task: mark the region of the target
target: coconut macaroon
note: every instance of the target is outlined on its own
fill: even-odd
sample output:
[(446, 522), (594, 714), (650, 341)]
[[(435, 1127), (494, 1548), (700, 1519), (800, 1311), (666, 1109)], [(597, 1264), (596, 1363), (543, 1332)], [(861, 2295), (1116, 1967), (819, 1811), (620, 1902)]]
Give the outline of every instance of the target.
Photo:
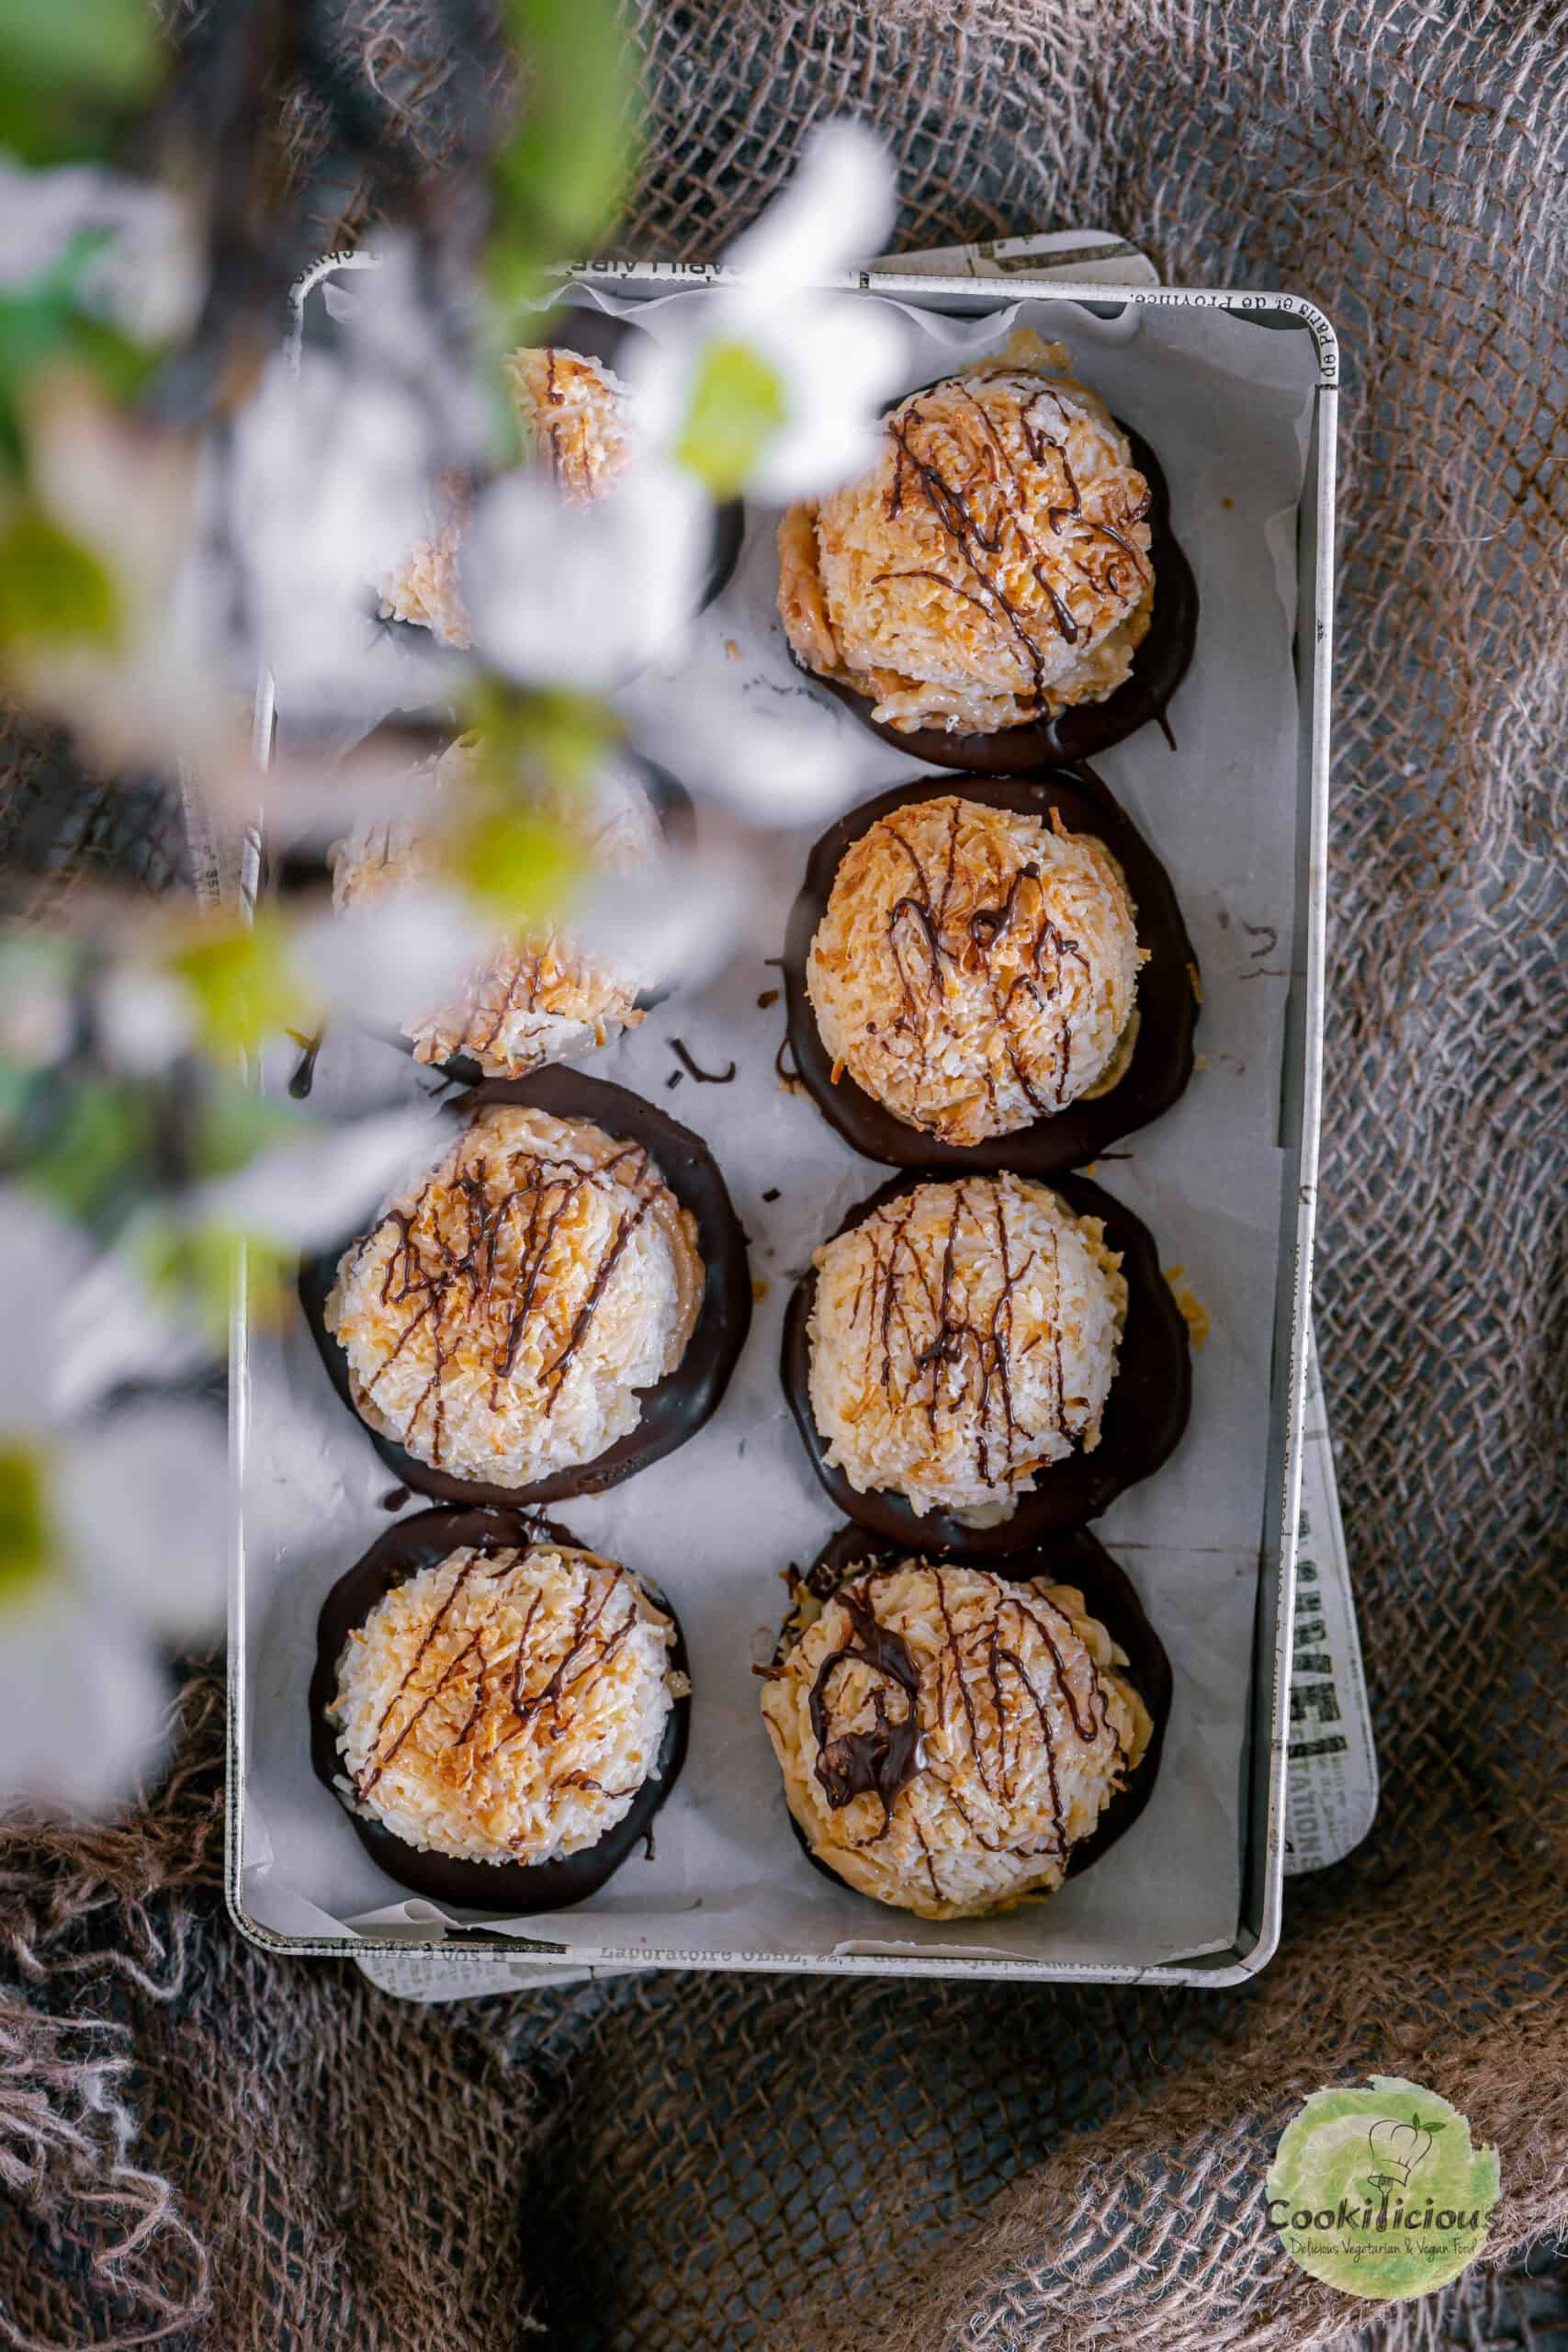
[(583, 1851), (624, 1818), (648, 1779), (659, 1777), (660, 1749), (672, 1704), (689, 1687), (671, 1662), (675, 1628), (623, 1566), (587, 1551), (544, 1544), (491, 1553), (465, 1546), (392, 1588), (351, 1634), (338, 1663), (338, 1686), (330, 1710), (350, 1802), (412, 1848), (482, 1862), (538, 1864)]
[[(567, 499), (587, 503), (608, 489), (626, 463), (631, 448), (628, 389), (614, 372), (596, 360), (560, 347), (515, 350), (501, 363), (521, 430), (525, 456), (549, 467)], [(450, 475), (441, 484), (439, 525), (434, 533), (378, 584), (381, 617), (423, 626), (449, 646), (465, 650), (470, 643), (470, 624), (458, 577), (458, 547), (468, 509), (468, 484)]]
[[(1119, 1671), (1128, 1661), (1074, 1588), (913, 1560), (856, 1574), (825, 1601), (765, 1681), (761, 1704), (791, 1812), (813, 1856), (863, 1894), (932, 1920), (986, 1917), (1060, 1886), (1074, 1846), (1089, 1836), (1148, 1747), (1153, 1726), (1142, 1699)], [(819, 1606), (806, 1597), (803, 1617)]]
[(918, 1513), (941, 1510), (975, 1528), (1002, 1523), (1051, 1465), (1098, 1445), (1126, 1315), (1128, 1290), (1098, 1217), (1076, 1216), (1049, 1188), (1006, 1174), (919, 1183), (885, 1202), (815, 1252), (816, 1283), (808, 1328), (810, 1410), (828, 1459), (860, 1493), (892, 1489)]
[[(547, 1063), (575, 1059), (602, 1046), (644, 1018), (637, 999), (660, 977), (615, 965), (591, 951), (567, 924), (547, 921), (534, 924), (461, 974), (446, 1001), (420, 1012), (407, 1023), (416, 1059), (429, 1064), (466, 1056), (486, 1075), (516, 1079)], [(580, 837), (586, 865), (600, 874), (629, 868), (655, 857), (661, 846), (660, 825), (646, 789), (629, 770), (615, 766), (603, 770), (587, 791), (548, 809)], [(365, 822), (333, 852), (333, 899), (339, 910), (403, 888), (441, 879), (444, 848), (438, 826), (400, 822)], [(435, 794), (455, 790), (463, 769), (480, 755), (475, 739), (464, 737), (434, 764)]]
[(694, 1217), (679, 1204), (645, 1147), (619, 1141), (586, 1119), (560, 1119), (531, 1107), (496, 1105), (485, 1108), (428, 1176), (390, 1201), (368, 1232), (344, 1254), (323, 1311), (324, 1327), (345, 1353), (355, 1409), (372, 1427), (436, 1470), (501, 1487), (523, 1489), (553, 1474), (591, 1463), (639, 1423), (640, 1396), (679, 1365), (698, 1316), (705, 1280)]
[(899, 1120), (960, 1148), (1011, 1132), (1116, 1082), (1130, 1055), (1140, 951), (1134, 909), (1119, 863), (1100, 840), (965, 798), (946, 797), (910, 803), (873, 824), (845, 853), (807, 959), (806, 985), (836, 1081), (841, 1070)]
[(1100, 398), (1070, 374), (1065, 348), (1020, 330), (1001, 357), (975, 365), (901, 401), (887, 417), (881, 458), (871, 474), (818, 502), (790, 507), (779, 526), (779, 608), (792, 650), (807, 668), (870, 697), (874, 720), (897, 728), (987, 733), (1105, 698), (1124, 682), (1154, 612), (1149, 486)]
[(502, 363), (529, 452), (549, 464), (566, 496), (584, 503), (604, 493), (623, 469), (631, 451), (631, 397), (628, 387), (603, 363), (559, 347), (517, 349)]

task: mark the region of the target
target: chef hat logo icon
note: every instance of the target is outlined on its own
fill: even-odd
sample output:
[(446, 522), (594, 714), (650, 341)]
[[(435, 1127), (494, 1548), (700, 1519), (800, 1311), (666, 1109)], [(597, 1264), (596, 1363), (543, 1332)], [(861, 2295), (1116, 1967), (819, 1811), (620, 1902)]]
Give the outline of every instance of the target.
[(1371, 2157), (1385, 2179), (1407, 2189), (1411, 2176), (1433, 2146), (1433, 2132), (1443, 2128), (1439, 2122), (1427, 2129), (1413, 2113), (1408, 2122), (1381, 2117), (1371, 2125), (1367, 2136)]

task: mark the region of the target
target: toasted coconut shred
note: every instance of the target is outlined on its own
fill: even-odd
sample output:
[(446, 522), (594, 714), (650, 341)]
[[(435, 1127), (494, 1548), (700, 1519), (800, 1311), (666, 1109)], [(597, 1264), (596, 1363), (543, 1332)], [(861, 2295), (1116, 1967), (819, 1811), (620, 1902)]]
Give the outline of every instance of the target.
[(541, 1863), (591, 1848), (624, 1816), (657, 1765), (671, 1706), (688, 1686), (671, 1663), (674, 1626), (621, 1565), (571, 1546), (544, 1545), (485, 1553), (464, 1547), (391, 1589), (351, 1634), (339, 1662), (337, 1690), (330, 1712), (344, 1768), (344, 1792), (356, 1809), (415, 1848), (487, 1862)]
[(1004, 1521), (1051, 1465), (1098, 1445), (1127, 1310), (1127, 1287), (1099, 1218), (1076, 1216), (1050, 1189), (1009, 1174), (919, 1184), (888, 1201), (814, 1253), (817, 1277), (810, 1336), (809, 1395), (813, 1418), (831, 1464), (862, 1493), (891, 1488), (919, 1512), (939, 1509), (975, 1527)]
[(344, 1254), (323, 1318), (346, 1354), (355, 1403), (365, 1420), (429, 1465), (485, 1483), (522, 1488), (554, 1472), (592, 1461), (639, 1423), (640, 1395), (679, 1364), (697, 1319), (705, 1279), (694, 1218), (680, 1206), (645, 1148), (617, 1140), (588, 1121), (558, 1119), (535, 1109), (503, 1104), (486, 1109), (423, 1182), (393, 1198), (367, 1234)]
[[(416, 1015), (408, 1026), (417, 1060), (436, 1064), (459, 1054), (478, 1063), (486, 1076), (520, 1077), (546, 1064), (579, 1058), (642, 1022), (637, 997), (660, 976), (612, 964), (589, 951), (566, 923), (536, 923), (464, 973), (450, 999)], [(659, 821), (646, 790), (631, 772), (610, 766), (596, 778), (591, 792), (551, 810), (580, 833), (588, 864), (600, 873), (626, 869), (655, 857), (662, 842)], [(400, 821), (364, 823), (333, 853), (333, 904), (340, 909), (441, 876), (443, 847), (438, 830)], [(457, 785), (461, 768), (479, 755), (474, 739), (465, 737), (440, 757), (434, 772), (438, 794)]]
[(807, 985), (825, 1048), (866, 1092), (906, 1123), (963, 1148), (1019, 1129), (1115, 1080), (1117, 1048), (1132, 1024), (1140, 962), (1135, 911), (1118, 861), (1097, 838), (1055, 831), (1040, 820), (951, 796), (910, 804), (876, 821), (845, 853), (807, 961)]
[[(558, 348), (518, 349), (503, 359), (502, 368), (524, 438), (525, 453), (550, 467), (568, 499), (585, 503), (607, 490), (626, 461), (631, 447), (628, 387), (597, 360)], [(381, 616), (427, 628), (444, 643), (464, 650), (470, 645), (470, 624), (458, 577), (458, 548), (469, 504), (467, 485), (447, 476), (441, 488), (440, 517), (433, 535), (378, 583)]]
[(932, 1920), (985, 1917), (1061, 1885), (1074, 1845), (1088, 1836), (1147, 1747), (1153, 1727), (1141, 1698), (1119, 1671), (1128, 1661), (1075, 1588), (913, 1560), (854, 1575), (813, 1617), (762, 1691), (761, 1709), (792, 1813), (814, 1855), (861, 1893)]
[(779, 526), (780, 611), (792, 649), (807, 668), (870, 697), (874, 719), (899, 728), (987, 733), (1105, 698), (1124, 682), (1153, 615), (1149, 487), (1101, 399), (1069, 374), (1066, 349), (1020, 329), (1000, 358), (981, 362), (902, 401), (887, 418), (881, 458), (870, 474), (818, 503), (790, 507)]

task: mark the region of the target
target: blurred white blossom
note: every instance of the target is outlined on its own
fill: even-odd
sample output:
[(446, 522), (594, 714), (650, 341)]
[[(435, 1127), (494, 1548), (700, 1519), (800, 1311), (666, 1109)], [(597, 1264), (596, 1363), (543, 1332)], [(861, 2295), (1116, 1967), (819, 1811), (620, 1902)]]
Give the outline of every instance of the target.
[(416, 1168), (437, 1156), (445, 1138), (442, 1114), (433, 1101), (310, 1128), (296, 1139), (282, 1141), (231, 1175), (191, 1189), (183, 1214), (235, 1228), (258, 1240), (293, 1251), (321, 1248), (355, 1230)]
[(327, 1006), (374, 1032), (396, 1032), (445, 996), (468, 967), (500, 940), (500, 927), (485, 921), (459, 890), (432, 883), (410, 883), (371, 898), (301, 919), (293, 934), (292, 952), (296, 966), (313, 992)]
[(431, 500), (440, 456), (429, 409), (405, 384), (355, 368), (337, 354), (308, 349), (297, 375), (281, 356), (270, 363), (256, 395), (235, 415), (227, 450), (214, 447), (204, 472), (204, 555), (190, 576), (187, 607), (193, 627), (220, 623), (219, 655), (240, 685), (258, 658), (270, 668), (293, 725), (371, 716), (429, 694), (440, 651), (433, 641), (410, 642), (423, 633), (391, 631), (379, 620), (377, 582), (434, 528)]
[(104, 241), (82, 269), (77, 293), (84, 308), (146, 346), (175, 340), (194, 324), (206, 283), (198, 228), (188, 209), (164, 188), (125, 178), (97, 165), (80, 164), (29, 171), (0, 151), (0, 213), (6, 227), (0, 244), (0, 288), (23, 287), (60, 263), (73, 239), (91, 234)]
[(231, 727), (231, 712), (175, 616), (175, 589), (186, 551), (191, 514), (193, 453), (183, 437), (142, 422), (112, 402), (88, 375), (58, 368), (32, 379), (22, 404), (28, 443), (28, 492), (32, 505), (52, 529), (66, 536), (96, 572), (96, 584), (84, 584), (83, 610), (58, 628), (42, 619), (17, 631), (5, 647), (7, 682), (29, 702), (69, 727), (95, 762), (109, 770), (164, 760)]
[(478, 494), (459, 548), (459, 571), (475, 650), (514, 681), (592, 689), (622, 682), (666, 650), (698, 605), (710, 549), (711, 511), (700, 487), (692, 478), (639, 451), (621, 471), (614, 486), (592, 502), (572, 501), (541, 470), (513, 470)]
[(852, 120), (820, 125), (807, 140), (798, 171), (779, 198), (724, 255), (738, 276), (671, 306), (626, 362), (645, 429), (655, 446), (712, 480), (715, 466), (733, 464), (738, 479), (717, 486), (778, 503), (824, 492), (868, 469), (877, 455), (881, 407), (899, 388), (905, 345), (894, 313), (863, 296), (827, 284), (880, 251), (892, 223), (896, 197), (892, 166), (881, 141)]
[(67, 1808), (103, 1809), (127, 1792), (157, 1753), (168, 1692), (164, 1646), (207, 1634), (216, 1623), (223, 1585), (231, 1492), (222, 1419), (189, 1402), (139, 1403), (110, 1411), (72, 1387), (64, 1314), (92, 1266), (91, 1250), (80, 1234), (14, 1189), (0, 1195), (0, 1282), (6, 1300), (7, 1340), (0, 1370), (0, 1800), (31, 1799)]

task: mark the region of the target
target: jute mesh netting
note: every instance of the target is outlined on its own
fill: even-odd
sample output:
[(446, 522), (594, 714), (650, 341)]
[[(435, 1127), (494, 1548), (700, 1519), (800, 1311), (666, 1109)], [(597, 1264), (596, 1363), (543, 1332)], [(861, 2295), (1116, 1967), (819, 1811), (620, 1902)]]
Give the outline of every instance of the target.
[[(710, 254), (780, 181), (806, 123), (847, 109), (880, 124), (898, 156), (908, 243), (1070, 223), (1112, 226), (1150, 249), (1170, 277), (1310, 291), (1337, 321), (1348, 355), (1325, 1179), (1317, 1310), (1385, 1780), (1382, 1819), (1356, 1858), (1290, 1891), (1283, 1948), (1254, 1988), (1221, 1995), (657, 1975), (426, 2012), (380, 1997), (345, 1965), (271, 1962), (236, 1939), (220, 1908), (220, 1698), (208, 1677), (187, 1687), (175, 1776), (128, 1826), (73, 1839), (17, 1831), (0, 1845), (7, 1991), (0, 2019), (0, 2273), (11, 2341), (181, 2339), (223, 2346), (516, 2346), (537, 2317), (568, 2346), (1251, 2347), (1477, 2346), (1535, 2340), (1514, 2265), (1568, 2222), (1568, 1818), (1562, 1697), (1568, 1649), (1559, 1590), (1563, 1068), (1564, 343), (1562, 324), (1568, 21), (1558, 7), (1415, 7), (1377, 0), (990, 0), (929, 9), (648, 2), (652, 138), (628, 250)], [(1445, 2298), (1378, 2314), (1309, 2283), (1270, 2243), (1259, 2192), (1277, 2132), (1306, 2090), (1379, 2069), (1438, 2087), (1503, 2155), (1490, 2268)], [(373, 6), (361, 19), (371, 67), (440, 85), (413, 10)], [(312, 152), (309, 105), (291, 120), (327, 229), (361, 215), (364, 199)]]

